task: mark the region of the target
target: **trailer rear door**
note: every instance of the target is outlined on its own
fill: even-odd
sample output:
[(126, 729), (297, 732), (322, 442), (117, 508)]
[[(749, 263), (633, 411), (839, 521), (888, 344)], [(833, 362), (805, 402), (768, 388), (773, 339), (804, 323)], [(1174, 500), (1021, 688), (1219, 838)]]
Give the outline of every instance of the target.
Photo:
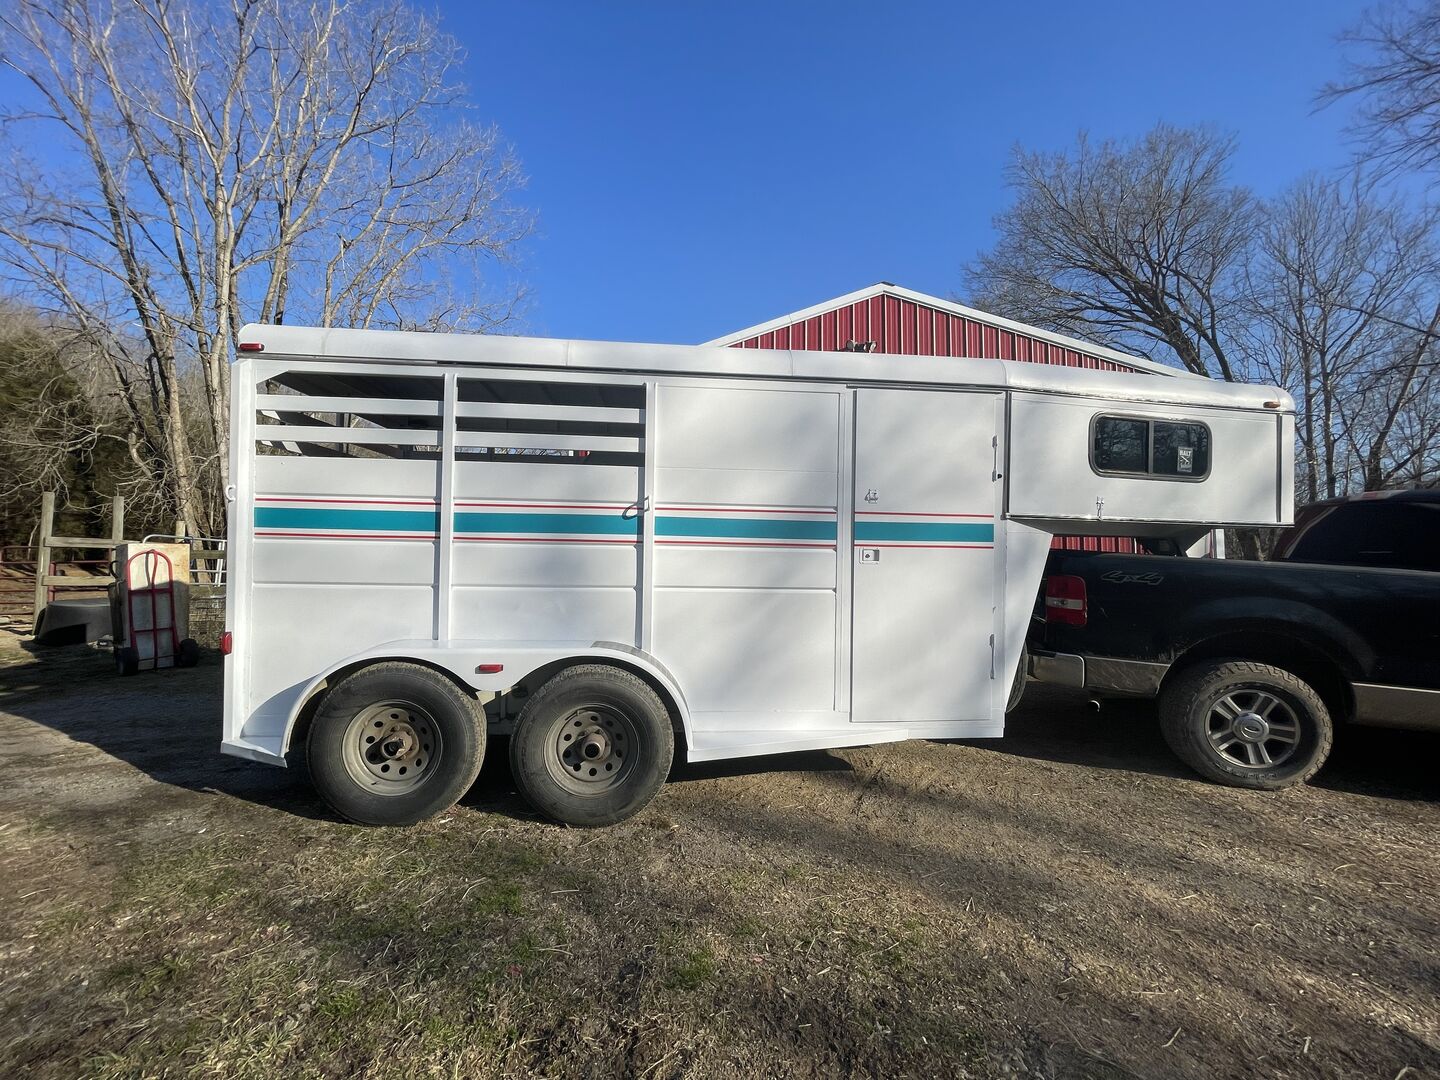
[(994, 717), (1002, 667), (996, 648), (1002, 585), (996, 538), (1001, 494), (1002, 394), (860, 388), (856, 391), (853, 536), (852, 717), (853, 722), (978, 720)]

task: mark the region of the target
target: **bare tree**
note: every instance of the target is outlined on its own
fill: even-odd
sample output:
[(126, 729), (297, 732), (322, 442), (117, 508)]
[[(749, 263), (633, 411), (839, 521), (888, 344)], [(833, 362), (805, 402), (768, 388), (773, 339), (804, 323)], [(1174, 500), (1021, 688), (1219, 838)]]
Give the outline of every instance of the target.
[[(41, 107), (4, 116), (0, 182), (0, 260), (18, 294), (56, 314), (103, 362), (115, 400), (122, 404), (135, 463), (187, 520), (212, 533), (223, 525), (223, 487), (228, 481), (228, 378), (235, 333), (248, 320), (354, 325), (487, 328), (508, 317), (517, 296), (513, 287), (489, 288), (482, 272), (527, 233), (530, 219), (509, 202), (522, 177), (495, 129), (472, 124), (456, 76), (461, 50), (428, 16), (384, 0), (202, 0), (15, 0), (0, 16), (2, 61), (28, 80)], [(50, 147), (42, 162), (24, 152), (43, 141)]]
[[(64, 336), (30, 310), (0, 301), (0, 467), (0, 542), (25, 542), (33, 536), (39, 504), (38, 491), (58, 492), (65, 517), (71, 524), (64, 535), (90, 533), (89, 524), (99, 525), (108, 505), (107, 496), (114, 493), (128, 471), (122, 422), (93, 384), (94, 369), (85, 356), (69, 354), (63, 347)], [(155, 504), (142, 501), (135, 507), (140, 521), (158, 520)]]
[(999, 241), (968, 268), (967, 283), (978, 305), (1015, 318), (1175, 361), (1192, 372), (1230, 380), (1241, 376), (1241, 365), (1232, 352), (1232, 319), (1237, 303), (1236, 279), (1253, 232), (1256, 205), (1249, 193), (1229, 182), (1233, 139), (1209, 131), (1159, 125), (1137, 141), (1093, 143), (1083, 134), (1070, 152), (1050, 153), (1016, 150), (1008, 173), (1014, 203), (994, 219)]
[(1433, 241), (1433, 215), (1415, 209), (1358, 174), (1344, 180), (1306, 177), (1268, 206), (1247, 276), (1252, 352), (1269, 378), (1291, 389), (1297, 399), (1301, 493), (1309, 499), (1333, 497), (1355, 489), (1388, 487), (1399, 479), (1424, 477), (1440, 448), (1440, 430), (1424, 421), (1440, 407), (1433, 373), (1437, 256)]
[(1320, 99), (1324, 104), (1351, 97), (1359, 100), (1359, 114), (1355, 129), (1364, 142), (1367, 158), (1388, 169), (1432, 170), (1440, 166), (1440, 0), (1425, 0), (1417, 4), (1388, 4), (1372, 8), (1340, 39), (1347, 52), (1348, 72), (1322, 89)]

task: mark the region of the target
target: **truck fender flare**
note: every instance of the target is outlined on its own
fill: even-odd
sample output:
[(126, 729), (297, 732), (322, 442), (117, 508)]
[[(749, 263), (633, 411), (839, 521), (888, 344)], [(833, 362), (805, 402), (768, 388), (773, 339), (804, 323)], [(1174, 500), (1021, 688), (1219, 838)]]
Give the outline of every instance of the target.
[(1346, 680), (1355, 679), (1357, 671), (1372, 667), (1375, 661), (1374, 650), (1352, 629), (1328, 613), (1311, 605), (1283, 599), (1238, 602), (1229, 599), (1200, 604), (1186, 612), (1180, 635), (1187, 643), (1177, 651), (1172, 667), (1207, 644), (1226, 637), (1247, 634), (1271, 636), (1291, 641), (1302, 648), (1326, 658)]

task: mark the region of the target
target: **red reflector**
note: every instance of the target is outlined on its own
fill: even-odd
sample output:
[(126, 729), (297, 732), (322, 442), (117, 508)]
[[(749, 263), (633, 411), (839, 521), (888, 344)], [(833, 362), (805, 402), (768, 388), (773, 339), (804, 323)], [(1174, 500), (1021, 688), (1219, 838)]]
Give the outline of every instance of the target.
[(1087, 624), (1087, 593), (1084, 579), (1077, 576), (1061, 575), (1049, 577), (1046, 582), (1045, 598), (1046, 622), (1063, 625), (1081, 627)]
[(264, 347), (263, 343), (255, 342), (240, 342), (238, 346), (239, 351), (252, 352), (264, 352)]
[(481, 664), (476, 667), (476, 673), (485, 674), (491, 674), (498, 673), (503, 671), (503, 664)]
[(233, 647), (233, 636), (231, 631), (225, 631), (221, 633), (220, 642), (220, 648), (223, 655), (230, 655)]

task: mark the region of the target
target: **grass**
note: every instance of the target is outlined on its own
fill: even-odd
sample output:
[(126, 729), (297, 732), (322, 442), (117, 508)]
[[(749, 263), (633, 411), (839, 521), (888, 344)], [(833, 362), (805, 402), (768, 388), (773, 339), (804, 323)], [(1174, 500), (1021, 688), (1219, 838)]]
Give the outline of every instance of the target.
[[(755, 1016), (802, 1039), (816, 1026), (795, 995), (814, 971), (830, 970), (827, 1025), (925, 1057), (940, 1045), (963, 1049), (969, 1044), (874, 1004), (896, 996), (896, 980), (925, 979), (919, 928), (892, 943), (848, 926), (843, 906), (822, 905), (789, 926), (751, 914), (731, 917), (732, 900), (795, 877), (791, 869), (724, 875), (675, 896), (645, 886), (623, 844), (608, 836), (592, 861), (576, 858), (586, 842), (561, 830), (485, 824), (485, 816), (467, 812), (465, 827), (433, 823), (408, 830), (366, 830), (338, 824), (296, 824), (264, 839), (191, 836), (182, 844), (138, 845), (127, 852), (103, 904), (61, 904), (35, 920), (30, 936), (53, 962), (35, 973), (41, 980), (84, 969), (93, 977), (50, 986), (53, 1008), (72, 1022), (34, 1025), (0, 1052), (0, 1072), (10, 1075), (299, 1077), (523, 1074), (599, 1062), (620, 1073), (643, 1061), (658, 1078), (683, 1069), (687, 1056), (673, 1049), (754, 1036)], [(13, 1029), (25, 1004), (0, 1004), (0, 1023)], [(58, 821), (37, 829), (33, 844), (65, 835)], [(638, 825), (632, 833), (663, 844), (669, 831)]]

